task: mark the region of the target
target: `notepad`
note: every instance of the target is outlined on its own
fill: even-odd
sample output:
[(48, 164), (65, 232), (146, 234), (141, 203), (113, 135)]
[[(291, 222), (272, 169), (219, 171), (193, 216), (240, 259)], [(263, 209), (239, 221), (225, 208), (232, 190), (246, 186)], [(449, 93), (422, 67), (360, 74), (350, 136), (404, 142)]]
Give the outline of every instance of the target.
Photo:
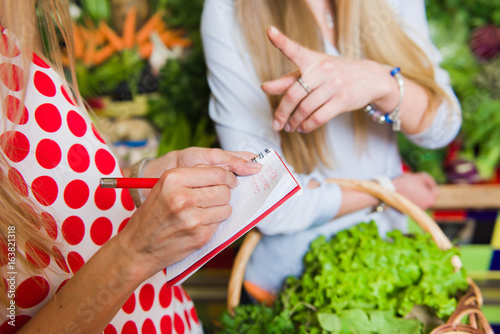
[(231, 190), (231, 198), (230, 203), (233, 210), (232, 215), (226, 220), (221, 223), (210, 241), (202, 248), (192, 253), (184, 259), (166, 268), (167, 282), (168, 286), (180, 284), (193, 274), (212, 258), (251, 229), (260, 221), (301, 190), (300, 186), (276, 152), (272, 150), (266, 150), (255, 160), (264, 166), (258, 174), (247, 176), (238, 176), (239, 185)]

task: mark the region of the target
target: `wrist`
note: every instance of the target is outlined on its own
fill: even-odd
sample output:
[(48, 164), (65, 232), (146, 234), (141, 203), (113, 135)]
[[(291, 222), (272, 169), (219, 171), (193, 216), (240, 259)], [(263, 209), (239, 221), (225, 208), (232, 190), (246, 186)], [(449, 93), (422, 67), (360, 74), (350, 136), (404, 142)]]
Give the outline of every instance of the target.
[(397, 82), (391, 74), (391, 72), (387, 65), (378, 64), (379, 70), (378, 83), (380, 91), (379, 96), (372, 101), (372, 102), (380, 111), (385, 112), (389, 112), (393, 110), (397, 106), (400, 95), (400, 91), (399, 86)]
[[(153, 161), (153, 158), (144, 158), (129, 168), (129, 177), (134, 178), (142, 178), (145, 174), (145, 170), (151, 161)], [(130, 188), (129, 191), (134, 203), (137, 208), (142, 205), (146, 198), (149, 193), (144, 193), (142, 188)]]
[(392, 180), (393, 184), (394, 184), (395, 190), (396, 192), (401, 193), (401, 191), (403, 188), (403, 183), (405, 180), (406, 177), (403, 173), (403, 175), (396, 178)]
[[(127, 243), (120, 232), (104, 244), (99, 250), (88, 262), (93, 262), (94, 267), (101, 268), (106, 271), (106, 274), (101, 275), (100, 279), (116, 281), (121, 291), (133, 291), (145, 280), (151, 276), (140, 267), (137, 257), (134, 257), (131, 250), (130, 243)], [(85, 275), (93, 275), (92, 272), (85, 271)]]
[[(376, 182), (382, 187), (387, 190), (391, 192), (395, 192), (396, 188), (394, 184), (390, 178), (384, 175), (376, 175), (372, 177), (372, 180)], [(373, 212), (377, 212), (381, 213), (384, 212), (387, 207), (386, 203), (380, 200), (378, 204), (374, 207)]]
[(115, 254), (113, 258), (117, 260), (121, 271), (126, 279), (133, 284), (140, 284), (157, 272), (156, 270), (147, 265), (148, 261), (133, 247), (134, 243), (131, 238), (127, 236), (127, 232), (120, 231), (117, 235), (106, 243), (105, 246), (109, 244), (110, 250), (112, 254)]

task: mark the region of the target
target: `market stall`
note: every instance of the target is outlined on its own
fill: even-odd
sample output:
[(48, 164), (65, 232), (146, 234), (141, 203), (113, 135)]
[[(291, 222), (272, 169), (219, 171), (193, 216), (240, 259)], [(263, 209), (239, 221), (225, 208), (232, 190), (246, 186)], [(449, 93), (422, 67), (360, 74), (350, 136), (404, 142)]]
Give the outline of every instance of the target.
[[(73, 4), (74, 36), (77, 78), (80, 91), (92, 109), (104, 135), (113, 144), (123, 166), (130, 165), (143, 158), (190, 146), (212, 147), (217, 145), (213, 126), (208, 117), (208, 98), (210, 93), (205, 77), (205, 68), (199, 32), (199, 22), (203, 1), (161, 0), (150, 1), (116, 0), (75, 0)], [(415, 147), (401, 136), (400, 141), (401, 153), (409, 170), (429, 172), (440, 184), (440, 196), (430, 215), (443, 230), (449, 239), (461, 246), (463, 266), (482, 291), (485, 302), (482, 309), (491, 325), (500, 324), (500, 275), (500, 219), (496, 216), (500, 206), (500, 72), (500, 1), (474, 1), (463, 1), (426, 2), (433, 40), (443, 55), (443, 66), (450, 74), (454, 89), (461, 102), (463, 113), (463, 127), (457, 139), (450, 146), (437, 150), (427, 150)], [(186, 283), (186, 288), (198, 305), (208, 333), (214, 330), (222, 312), (227, 294), (225, 288), (239, 243), (225, 251)], [(334, 331), (340, 325), (357, 319), (340, 319), (324, 315), (319, 322), (323, 329)], [(398, 321), (384, 316), (384, 324)]]

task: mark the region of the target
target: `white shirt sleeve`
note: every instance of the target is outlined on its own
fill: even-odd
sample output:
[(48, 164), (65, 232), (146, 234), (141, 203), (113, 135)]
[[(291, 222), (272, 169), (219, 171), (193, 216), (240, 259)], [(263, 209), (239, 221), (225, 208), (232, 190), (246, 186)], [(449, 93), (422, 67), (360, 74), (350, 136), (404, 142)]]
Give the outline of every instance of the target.
[[(266, 96), (260, 87), (260, 81), (252, 65), (245, 46), (239, 43), (244, 40), (238, 36), (239, 32), (234, 20), (233, 0), (206, 0), (202, 17), (201, 31), (206, 61), (208, 69), (208, 81), (212, 94), (209, 107), (210, 116), (215, 122), (221, 148), (229, 150), (248, 150), (256, 153), (266, 148), (272, 148), (282, 155), (279, 134), (271, 129), (272, 116), (271, 109)], [(265, 234), (293, 233), (331, 220), (337, 213), (341, 203), (341, 191), (337, 185), (323, 183), (319, 174), (313, 173), (309, 175), (293, 173), (304, 191), (302, 195), (294, 197), (260, 223), (258, 227)], [(313, 178), (321, 183), (316, 189), (307, 189), (308, 182)]]
[(449, 97), (449, 101), (443, 101), (436, 111), (436, 115), (431, 125), (421, 133), (407, 136), (409, 139), (420, 146), (433, 149), (445, 146), (453, 140), (460, 129), (462, 120), (459, 102), (451, 87), (450, 79), (448, 73), (439, 66), (442, 60), (442, 56), (431, 40), (429, 30), (425, 9), (425, 4), (423, 0), (401, 1), (403, 0), (391, 0), (390, 3), (401, 16), (402, 20), (400, 23), (405, 31), (414, 42), (419, 45), (429, 58), (434, 68), (436, 81)]

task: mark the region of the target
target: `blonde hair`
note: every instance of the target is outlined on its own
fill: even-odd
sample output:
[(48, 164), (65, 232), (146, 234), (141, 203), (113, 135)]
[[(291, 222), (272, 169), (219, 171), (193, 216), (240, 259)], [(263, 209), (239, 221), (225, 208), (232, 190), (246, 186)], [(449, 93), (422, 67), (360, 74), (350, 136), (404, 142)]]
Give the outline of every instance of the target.
[[(335, 14), (335, 40), (339, 53), (343, 56), (355, 59), (367, 58), (386, 65), (401, 67), (403, 75), (426, 88), (430, 101), (427, 112), (433, 112), (444, 98), (448, 99), (445, 92), (434, 80), (434, 69), (429, 59), (420, 47), (408, 37), (396, 20), (397, 16), (385, 0), (330, 0)], [(273, 80), (293, 71), (297, 68), (270, 44), (266, 37), (266, 31), (269, 26), (274, 25), (289, 37), (305, 47), (323, 52), (323, 44), (317, 23), (305, 0), (235, 0), (237, 18), (241, 25), (244, 37), (249, 48), (250, 56), (261, 81)], [(295, 133), (280, 132), (283, 154), (298, 173), (311, 173), (320, 162), (331, 168), (333, 162), (328, 153), (325, 137), (325, 131), (322, 127), (310, 133)], [(366, 116), (359, 110), (354, 112), (354, 125), (357, 142), (362, 142), (366, 135)], [(269, 102), (274, 113), (281, 97), (268, 95)]]
[[(41, 29), (22, 21), (20, 14), (36, 10), (32, 7), (35, 2), (25, 1), (9, 1), (0, 2), (0, 9), (4, 15), (2, 25), (10, 31), (16, 30), (17, 45), (11, 42), (9, 46), (9, 52), (18, 47), (22, 56), (22, 69), (28, 69), (35, 46), (35, 40), (39, 37), (40, 31), (44, 32), (45, 41), (44, 46), (45, 55), (52, 63), (55, 69), (63, 76), (60, 48), (60, 36), (64, 41), (69, 59), (73, 59), (73, 40), (71, 22), (67, 0), (37, 0), (38, 23)], [(9, 231), (15, 235), (16, 247), (37, 249), (55, 259), (59, 258), (55, 249), (56, 242), (43, 232), (42, 226), (48, 231), (52, 227), (44, 217), (44, 212), (33, 200), (19, 193), (14, 180), (9, 180), (9, 173), (10, 165), (4, 151), (0, 150), (0, 244), (9, 245)], [(28, 271), (33, 273), (40, 272), (40, 264), (44, 261), (37, 251), (30, 252), (30, 259), (16, 249), (16, 267), (20, 264)], [(71, 80), (75, 88), (73, 90), (80, 105), (82, 101), (77, 89), (74, 62), (70, 65), (71, 75)], [(8, 257), (3, 248), (0, 252), (0, 264), (8, 263)], [(12, 73), (0, 73), (10, 83), (17, 80)], [(5, 89), (0, 89), (0, 97), (2, 104), (5, 99), (8, 93)], [(0, 303), (7, 304), (8, 300), (7, 295), (2, 293), (0, 297)], [(6, 265), (1, 268), (0, 277), (6, 277)], [(21, 110), (15, 110), (17, 122), (22, 115)], [(23, 83), (27, 83), (28, 70), (25, 70)], [(0, 289), (5, 288), (5, 281), (0, 278)], [(4, 121), (7, 111), (3, 103), (2, 107)], [(25, 97), (26, 85), (22, 89), (22, 101)], [(23, 108), (23, 102), (17, 108)], [(13, 130), (4, 128), (3, 130)]]

